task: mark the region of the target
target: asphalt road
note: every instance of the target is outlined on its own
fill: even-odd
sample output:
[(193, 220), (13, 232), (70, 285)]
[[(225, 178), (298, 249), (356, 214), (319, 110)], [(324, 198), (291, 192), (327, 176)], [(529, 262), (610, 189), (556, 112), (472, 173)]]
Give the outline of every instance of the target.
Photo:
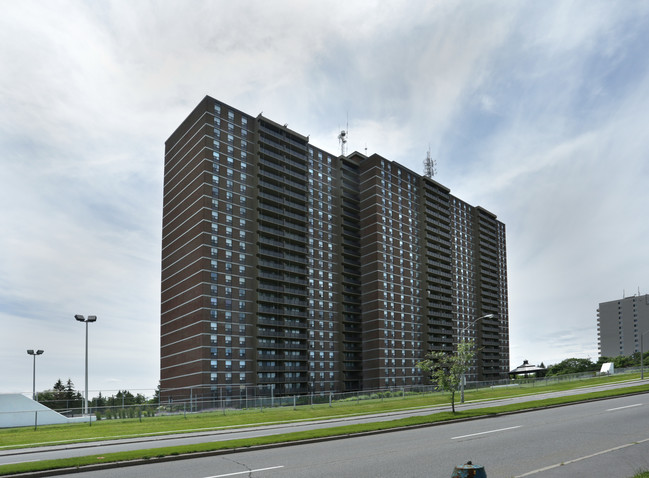
[(649, 469), (649, 394), (633, 396), (491, 418), (331, 441), (225, 454), (218, 456), (72, 474), (68, 476), (98, 478), (120, 476), (139, 478), (215, 478), (245, 476), (256, 478), (331, 477), (450, 477), (454, 466), (469, 460), (484, 466), (489, 477), (586, 477), (629, 478), (640, 469)]
[[(108, 441), (89, 444), (75, 444), (46, 447), (35, 449), (9, 450), (0, 450), (0, 464), (15, 463), (20, 462), (99, 454), (138, 449), (144, 449), (241, 438), (275, 434), (318, 428), (337, 426), (345, 424), (390, 420), (406, 416), (430, 414), (442, 410), (449, 410), (448, 406), (418, 410), (410, 410), (370, 416), (358, 417), (348, 417), (327, 421), (287, 424), (231, 430), (222, 430), (144, 438)], [(624, 384), (609, 385), (605, 386), (539, 395), (518, 397), (497, 402), (506, 403), (534, 400), (551, 396), (581, 393), (607, 388), (634, 385), (638, 385), (637, 381)], [(493, 403), (480, 402), (472, 404), (458, 405), (458, 408), (464, 407), (468, 408), (489, 406)], [(336, 409), (331, 409), (334, 414)]]

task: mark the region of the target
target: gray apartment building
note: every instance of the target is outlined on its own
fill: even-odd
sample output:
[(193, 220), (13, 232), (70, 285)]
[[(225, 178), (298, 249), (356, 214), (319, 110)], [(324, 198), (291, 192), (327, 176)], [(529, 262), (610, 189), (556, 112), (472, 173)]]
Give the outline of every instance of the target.
[(162, 258), (161, 330), (161, 390), (163, 397), (212, 396), (237, 398), (244, 389), (256, 394), (304, 394), (415, 386), (426, 382), (416, 365), (430, 350), (452, 351), (460, 338), (475, 339), (478, 352), (468, 380), (505, 379), (509, 368), (509, 339), (505, 226), (493, 213), (455, 198), (445, 186), (378, 155), (334, 155), (311, 145), (309, 138), (261, 115), (251, 116), (208, 96), (203, 99), (165, 143)]
[(600, 357), (607, 357), (628, 356), (641, 351), (641, 334), (644, 334), (644, 351), (646, 352), (649, 345), (649, 299), (649, 295), (637, 295), (607, 302), (600, 303), (597, 312), (598, 348)]

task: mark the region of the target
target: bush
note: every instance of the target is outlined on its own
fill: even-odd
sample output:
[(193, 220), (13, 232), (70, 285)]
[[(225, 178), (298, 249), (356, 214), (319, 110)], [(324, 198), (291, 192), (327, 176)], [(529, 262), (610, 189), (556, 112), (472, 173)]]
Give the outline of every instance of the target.
[(589, 359), (569, 358), (557, 364), (549, 366), (547, 370), (547, 376), (552, 376), (572, 374), (593, 371), (593, 372), (598, 370), (598, 365)]

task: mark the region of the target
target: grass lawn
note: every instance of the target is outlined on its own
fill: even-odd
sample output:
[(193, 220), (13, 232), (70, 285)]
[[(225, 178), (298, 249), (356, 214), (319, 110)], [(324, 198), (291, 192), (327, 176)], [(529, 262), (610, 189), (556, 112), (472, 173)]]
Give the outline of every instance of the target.
[[(116, 438), (210, 430), (282, 422), (324, 419), (450, 404), (448, 394), (435, 393), (422, 396), (409, 396), (397, 398), (351, 401), (310, 406), (276, 408), (259, 410), (228, 411), (225, 415), (221, 411), (196, 414), (162, 416), (139, 419), (103, 420), (91, 424), (76, 424), (43, 426), (35, 430), (31, 428), (0, 429), (0, 449), (47, 445), (51, 444), (103, 440)], [(413, 417), (360, 425), (350, 425), (332, 428), (250, 439), (208, 443), (169, 448), (160, 448), (59, 460), (34, 462), (0, 466), (0, 475), (47, 469), (140, 459), (150, 459), (166, 456), (202, 452), (212, 452), (220, 450), (373, 431), (405, 426), (422, 425), (443, 421), (502, 413), (631, 393), (649, 391), (649, 384), (645, 383), (634, 387), (522, 403), (488, 407), (474, 410), (463, 410), (453, 414), (449, 411), (436, 413), (422, 417)], [(466, 401), (494, 399), (571, 389), (636, 378), (632, 375), (625, 375), (557, 383), (532, 389), (522, 387), (473, 390), (465, 392)]]

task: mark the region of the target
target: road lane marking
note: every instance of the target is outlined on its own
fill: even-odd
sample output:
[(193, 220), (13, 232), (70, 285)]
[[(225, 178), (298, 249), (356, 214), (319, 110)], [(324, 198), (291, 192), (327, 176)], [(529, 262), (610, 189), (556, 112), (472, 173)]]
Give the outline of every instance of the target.
[(225, 474), (211, 476), (209, 477), (204, 477), (207, 478), (220, 478), (238, 475), (255, 473), (256, 472), (266, 471), (276, 469), (282, 468), (285, 466), (272, 466), (274, 467), (270, 467), (259, 469), (243, 471)]
[(451, 438), (452, 440), (465, 438), (477, 436), (487, 434), (493, 433), (510, 430), (519, 428), (522, 426), (512, 426), (514, 427), (510, 427), (499, 429), (482, 432), (466, 435), (454, 437)]
[(518, 475), (514, 478), (521, 478), (567, 465), (581, 461), (601, 455), (629, 447), (647, 442), (649, 438), (625, 444), (582, 457), (560, 463), (535, 470), (525, 473), (521, 475)]
[(641, 406), (643, 405), (641, 404), (635, 404), (631, 405), (608, 409), (605, 411), (615, 411), (630, 408)]

